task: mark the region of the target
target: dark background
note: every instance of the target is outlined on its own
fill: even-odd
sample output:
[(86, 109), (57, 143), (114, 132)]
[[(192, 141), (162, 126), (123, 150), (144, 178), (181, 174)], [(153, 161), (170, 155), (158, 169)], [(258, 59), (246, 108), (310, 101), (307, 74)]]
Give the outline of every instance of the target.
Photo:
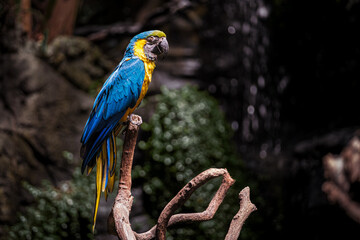
[[(27, 29), (22, 21), (25, 17), (18, 12), (19, 4), (26, 1), (1, 1), (0, 14), (1, 18), (0, 145), (0, 176), (1, 210), (0, 225), (14, 222), (13, 210), (31, 200), (22, 197), (19, 182), (25, 180), (37, 185), (44, 177), (56, 183), (69, 178), (73, 167), (80, 164), (78, 153), (80, 135), (99, 85), (122, 58), (123, 52), (130, 38), (138, 32), (157, 28), (167, 33), (170, 51), (167, 57), (159, 62), (148, 97), (157, 94), (161, 85), (177, 89), (188, 83), (198, 85), (200, 89), (207, 91), (218, 100), (234, 133), (234, 140), (239, 155), (243, 160), (251, 180), (256, 182), (265, 203), (252, 215), (263, 214), (267, 224), (249, 224), (250, 228), (261, 228), (261, 237), (285, 239), (358, 239), (360, 232), (360, 224), (348, 217), (342, 208), (329, 202), (321, 187), (324, 181), (322, 158), (328, 153), (338, 154), (355, 134), (360, 122), (358, 108), (360, 84), (360, 4), (357, 0), (319, 1), (260, 0), (222, 1), (211, 0), (193, 1), (94, 1), (75, 1), (76, 20), (70, 27), (70, 32), (59, 30), (56, 35), (66, 34), (83, 38), (98, 50), (81, 42), (74, 46), (82, 53), (70, 55), (66, 60), (56, 53), (56, 39), (49, 30), (58, 28), (56, 21), (52, 18), (48, 7), (53, 1), (31, 1), (31, 30)], [(75, 155), (75, 162), (68, 165), (62, 157), (63, 149)], [(359, 201), (358, 184), (352, 187), (354, 201)], [(47, 45), (52, 54), (41, 52)], [(78, 59), (91, 59), (85, 64)], [(145, 118), (152, 113), (147, 111)], [(62, 11), (67, 12), (66, 6)]]

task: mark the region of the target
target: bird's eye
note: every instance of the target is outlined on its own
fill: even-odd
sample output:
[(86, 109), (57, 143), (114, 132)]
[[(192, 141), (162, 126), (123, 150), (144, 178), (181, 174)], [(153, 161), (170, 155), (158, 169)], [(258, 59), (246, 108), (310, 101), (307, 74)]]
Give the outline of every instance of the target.
[(154, 42), (155, 41), (155, 37), (153, 36), (151, 36), (146, 39), (150, 42)]

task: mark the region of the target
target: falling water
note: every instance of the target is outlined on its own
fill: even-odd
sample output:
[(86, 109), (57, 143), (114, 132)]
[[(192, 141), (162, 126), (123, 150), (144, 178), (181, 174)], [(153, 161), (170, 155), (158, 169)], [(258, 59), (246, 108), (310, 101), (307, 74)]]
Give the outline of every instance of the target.
[(202, 48), (203, 64), (202, 73), (204, 81), (212, 82), (208, 88), (210, 92), (223, 100), (223, 105), (228, 117), (231, 121), (231, 125), (241, 146), (260, 146), (258, 150), (260, 158), (266, 158), (268, 150), (280, 151), (281, 145), (276, 135), (279, 128), (280, 106), (278, 99), (279, 92), (285, 88), (287, 83), (286, 77), (281, 81), (271, 78), (269, 71), (268, 53), (269, 45), (269, 35), (265, 23), (269, 15), (270, 9), (264, 4), (263, 0), (246, 0), (232, 1), (213, 1), (209, 10), (207, 28), (204, 34)]

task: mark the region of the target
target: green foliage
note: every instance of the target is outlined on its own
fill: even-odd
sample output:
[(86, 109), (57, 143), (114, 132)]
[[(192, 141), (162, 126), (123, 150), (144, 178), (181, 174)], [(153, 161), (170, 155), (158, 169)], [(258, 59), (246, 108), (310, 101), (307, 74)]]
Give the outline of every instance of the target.
[[(154, 219), (157, 219), (161, 211), (164, 207), (188, 181), (204, 170), (212, 167), (227, 168), (232, 176), (237, 180), (237, 184), (228, 192), (227, 197), (213, 220), (181, 228), (176, 228), (169, 231), (168, 239), (188, 239), (196, 235), (196, 239), (220, 239), (224, 238), (231, 220), (238, 209), (238, 193), (243, 185), (242, 161), (236, 156), (232, 140), (232, 132), (216, 100), (204, 92), (200, 92), (194, 86), (187, 86), (179, 90), (170, 90), (163, 88), (161, 93), (158, 97), (158, 105), (149, 123), (142, 125), (144, 129), (150, 131), (151, 135), (146, 142), (141, 141), (138, 146), (147, 152), (147, 156), (142, 163), (134, 168), (133, 176), (144, 180), (143, 189), (147, 196), (146, 207)], [(221, 179), (216, 179), (206, 184), (195, 192), (190, 199), (180, 211), (184, 212), (199, 212), (205, 210), (209, 202), (221, 183)]]
[(19, 215), (19, 221), (14, 225), (8, 228), (8, 239), (13, 240), (23, 239), (30, 240), (86, 239), (94, 239), (91, 229), (92, 224), (93, 204), (94, 200), (95, 184), (94, 174), (90, 177), (85, 177), (80, 173), (80, 169), (76, 169), (72, 181), (67, 181), (63, 183), (57, 188), (49, 182), (45, 180), (40, 188), (33, 186), (28, 183), (24, 183), (24, 187), (35, 198), (35, 204), (28, 207), (24, 214)]

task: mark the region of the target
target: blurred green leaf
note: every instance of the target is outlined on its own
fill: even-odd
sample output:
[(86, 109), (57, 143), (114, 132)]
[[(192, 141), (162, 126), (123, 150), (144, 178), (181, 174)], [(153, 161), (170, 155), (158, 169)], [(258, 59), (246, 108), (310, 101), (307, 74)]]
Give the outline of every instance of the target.
[[(73, 239), (77, 240), (86, 239), (94, 239), (92, 232), (92, 222), (93, 206), (95, 187), (95, 174), (91, 174), (90, 177), (83, 176), (80, 172), (80, 169), (76, 169), (72, 180), (63, 182), (57, 187), (53, 186), (49, 181), (44, 181), (41, 187), (36, 187), (26, 182), (23, 183), (24, 188), (32, 195), (35, 201), (34, 204), (29, 206), (24, 213), (18, 216), (19, 221), (15, 224), (7, 227), (8, 237), (7, 239), (12, 240), (24, 239), (31, 240), (42, 240), (46, 239), (53, 240)], [(67, 152), (63, 154), (69, 156)]]

